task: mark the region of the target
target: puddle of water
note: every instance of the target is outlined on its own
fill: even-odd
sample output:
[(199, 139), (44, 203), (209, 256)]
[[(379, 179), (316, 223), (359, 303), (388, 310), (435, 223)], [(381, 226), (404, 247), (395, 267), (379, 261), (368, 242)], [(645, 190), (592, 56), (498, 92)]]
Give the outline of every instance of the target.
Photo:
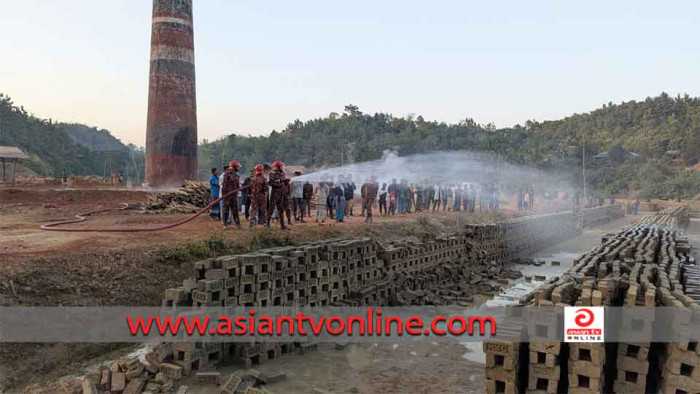
[[(508, 286), (502, 293), (487, 301), (484, 305), (486, 307), (497, 307), (518, 304), (519, 299), (533, 292), (545, 282), (534, 280), (535, 275), (545, 276), (548, 280), (554, 276), (559, 276), (573, 265), (573, 260), (580, 256), (580, 253), (559, 252), (548, 255), (535, 257), (534, 260), (539, 261), (544, 261), (547, 263), (541, 266), (525, 265), (516, 265), (511, 268), (521, 271), (524, 276), (533, 276), (533, 281), (529, 283), (525, 281), (524, 277), (516, 280), (511, 280)], [(485, 354), (483, 350), (482, 342), (460, 342), (468, 350), (462, 357), (470, 361), (481, 363), (485, 363)], [(550, 261), (559, 261), (562, 265), (552, 267)]]

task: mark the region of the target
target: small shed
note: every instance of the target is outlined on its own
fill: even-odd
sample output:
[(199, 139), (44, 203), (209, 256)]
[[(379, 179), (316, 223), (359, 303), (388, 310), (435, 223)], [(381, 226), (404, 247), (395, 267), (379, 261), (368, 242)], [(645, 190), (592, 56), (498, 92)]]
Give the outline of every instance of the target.
[(14, 185), (15, 179), (17, 162), (29, 159), (29, 156), (20, 149), (16, 147), (4, 146), (0, 146), (0, 161), (2, 165), (2, 184), (7, 182), (6, 174), (5, 163), (12, 163), (12, 182)]

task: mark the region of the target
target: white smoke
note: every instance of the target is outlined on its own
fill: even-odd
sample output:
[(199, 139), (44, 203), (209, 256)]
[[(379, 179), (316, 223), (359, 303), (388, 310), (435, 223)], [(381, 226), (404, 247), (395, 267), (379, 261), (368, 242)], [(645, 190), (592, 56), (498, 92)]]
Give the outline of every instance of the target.
[(382, 159), (352, 164), (339, 167), (322, 169), (294, 178), (296, 180), (313, 182), (337, 182), (339, 177), (346, 179), (349, 174), (357, 185), (375, 175), (380, 183), (391, 183), (394, 178), (399, 182), (405, 180), (409, 183), (418, 184), (425, 183), (431, 185), (455, 185), (472, 184), (480, 186), (493, 184), (497, 187), (513, 190), (554, 181), (555, 177), (533, 168), (509, 164), (497, 156), (463, 151), (447, 152), (438, 152), (405, 156), (399, 156), (396, 151), (388, 150), (383, 152)]

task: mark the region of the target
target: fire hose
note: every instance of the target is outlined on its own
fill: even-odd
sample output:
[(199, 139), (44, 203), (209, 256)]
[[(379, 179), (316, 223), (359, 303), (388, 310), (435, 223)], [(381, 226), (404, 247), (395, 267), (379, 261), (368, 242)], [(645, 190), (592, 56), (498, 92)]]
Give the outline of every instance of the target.
[(234, 190), (220, 197), (213, 201), (208, 205), (189, 217), (178, 222), (157, 227), (137, 228), (61, 228), (60, 226), (82, 222), (86, 221), (88, 217), (98, 213), (117, 210), (119, 211), (127, 209), (130, 206), (126, 203), (121, 203), (122, 206), (117, 208), (103, 208), (82, 213), (75, 215), (76, 219), (65, 220), (46, 224), (40, 227), (42, 230), (68, 232), (99, 232), (106, 233), (127, 232), (125, 233), (160, 231), (171, 229), (180, 226), (189, 222), (200, 216), (222, 200), (250, 187), (249, 185)]

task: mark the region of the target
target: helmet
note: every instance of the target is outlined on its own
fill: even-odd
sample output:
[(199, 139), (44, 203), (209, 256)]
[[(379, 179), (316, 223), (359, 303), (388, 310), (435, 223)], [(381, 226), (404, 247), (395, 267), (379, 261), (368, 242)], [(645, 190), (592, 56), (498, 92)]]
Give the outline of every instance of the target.
[(264, 169), (263, 165), (259, 164), (257, 165), (256, 165), (254, 169), (255, 173), (261, 173), (265, 170)]
[(272, 163), (272, 165), (273, 168), (276, 167), (279, 169), (280, 169), (286, 165), (280, 160), (278, 160)]
[(229, 164), (229, 168), (230, 167), (237, 169), (241, 167), (241, 163), (240, 162), (236, 160), (232, 160)]

